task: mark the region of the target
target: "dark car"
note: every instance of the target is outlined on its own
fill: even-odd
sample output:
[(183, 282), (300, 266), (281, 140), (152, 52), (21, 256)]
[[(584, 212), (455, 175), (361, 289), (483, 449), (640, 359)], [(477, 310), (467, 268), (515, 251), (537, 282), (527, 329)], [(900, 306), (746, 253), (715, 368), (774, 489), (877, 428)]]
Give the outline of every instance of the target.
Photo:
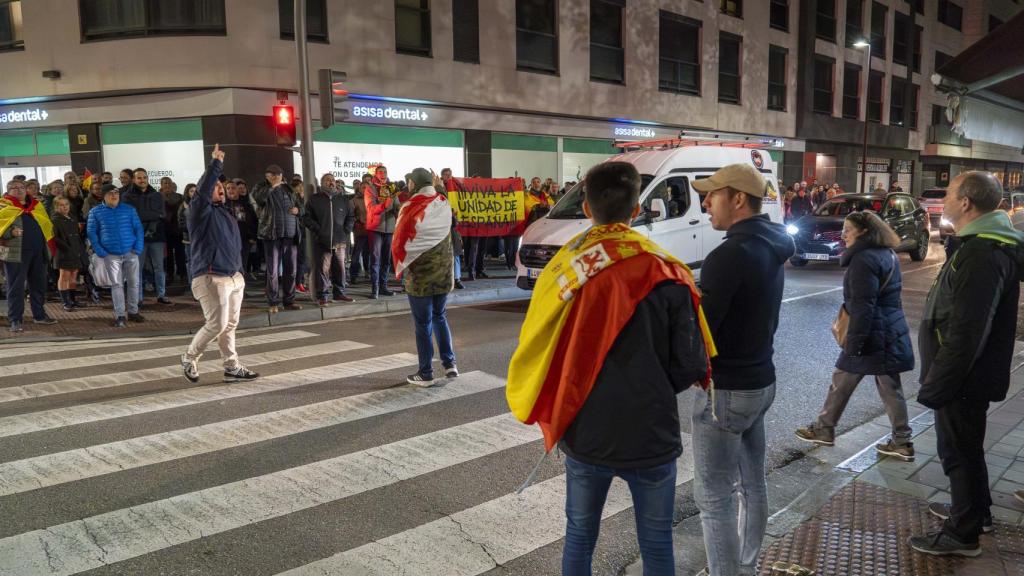
[(875, 212), (886, 221), (901, 238), (901, 243), (895, 250), (899, 252), (909, 252), (913, 261), (921, 261), (927, 257), (930, 240), (929, 216), (913, 196), (903, 193), (886, 194), (845, 194), (836, 196), (811, 213), (789, 224), (787, 230), (793, 237), (796, 244), (796, 253), (790, 260), (791, 264), (798, 267), (804, 266), (810, 261), (825, 261), (838, 262), (846, 247), (841, 237), (845, 217), (852, 212), (867, 210)]

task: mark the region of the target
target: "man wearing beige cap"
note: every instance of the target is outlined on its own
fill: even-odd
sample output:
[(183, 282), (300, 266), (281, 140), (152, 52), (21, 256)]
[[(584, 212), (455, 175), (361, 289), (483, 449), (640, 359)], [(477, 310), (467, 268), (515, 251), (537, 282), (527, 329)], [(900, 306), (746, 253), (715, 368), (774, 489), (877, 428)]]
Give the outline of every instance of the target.
[(775, 368), (773, 362), (773, 340), (778, 321), (784, 282), (783, 264), (795, 253), (794, 243), (781, 224), (773, 222), (760, 210), (768, 189), (766, 179), (750, 164), (731, 164), (720, 169), (708, 178), (695, 181), (692, 186), (704, 197), (702, 205), (709, 215), (714, 229), (727, 232), (724, 242), (709, 254), (700, 269), (704, 309), (719, 355), (711, 360), (715, 395), (696, 388), (692, 418), (693, 445), (695, 468), (695, 499), (700, 509), (710, 576), (753, 575), (768, 519), (764, 418), (775, 397)]

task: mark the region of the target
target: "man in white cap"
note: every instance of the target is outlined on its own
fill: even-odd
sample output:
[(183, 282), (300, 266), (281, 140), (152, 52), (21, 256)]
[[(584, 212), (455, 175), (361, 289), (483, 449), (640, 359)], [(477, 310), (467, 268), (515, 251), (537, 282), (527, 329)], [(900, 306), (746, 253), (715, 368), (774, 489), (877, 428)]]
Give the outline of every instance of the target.
[[(766, 179), (750, 164), (729, 164), (708, 178), (695, 181), (693, 187), (704, 196), (703, 205), (715, 230), (726, 231), (725, 241), (707, 256), (701, 269), (702, 303), (719, 356), (711, 358), (715, 395), (696, 387), (692, 423), (695, 470), (695, 500), (700, 509), (710, 575), (753, 575), (768, 519), (764, 418), (775, 397), (775, 376), (773, 340), (778, 323), (784, 280), (783, 264), (795, 253), (794, 243), (782, 224), (773, 222), (760, 210), (768, 189)], [(742, 497), (743, 515), (737, 516), (737, 495)]]

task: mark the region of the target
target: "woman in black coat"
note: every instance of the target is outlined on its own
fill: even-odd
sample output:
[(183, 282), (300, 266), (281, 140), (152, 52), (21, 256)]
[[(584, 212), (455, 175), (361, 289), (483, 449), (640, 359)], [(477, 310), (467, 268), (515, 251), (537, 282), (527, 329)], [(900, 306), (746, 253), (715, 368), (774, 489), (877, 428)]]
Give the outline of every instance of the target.
[(84, 258), (84, 247), (79, 224), (72, 214), (71, 204), (67, 198), (61, 196), (54, 199), (54, 212), (52, 221), (55, 243), (57, 247), (57, 252), (55, 264), (59, 271), (58, 288), (65, 311), (72, 311), (78, 306), (75, 300), (76, 280)]
[(875, 447), (878, 453), (912, 461), (914, 457), (907, 407), (899, 375), (914, 368), (914, 356), (908, 327), (902, 308), (901, 296), (902, 280), (898, 258), (892, 249), (899, 244), (899, 236), (881, 219), (871, 211), (851, 213), (844, 222), (843, 237), (847, 247), (840, 264), (847, 268), (843, 286), (844, 306), (849, 316), (848, 329), (823, 409), (814, 423), (795, 432), (801, 440), (831, 446), (834, 442), (835, 427), (856, 387), (866, 374), (875, 376), (877, 388), (893, 428), (890, 440)]

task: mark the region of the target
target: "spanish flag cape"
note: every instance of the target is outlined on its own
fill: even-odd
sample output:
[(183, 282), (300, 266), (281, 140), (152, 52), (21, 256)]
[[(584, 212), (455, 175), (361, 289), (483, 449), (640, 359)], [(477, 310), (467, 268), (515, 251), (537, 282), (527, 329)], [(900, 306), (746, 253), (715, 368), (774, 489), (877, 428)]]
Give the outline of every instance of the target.
[(26, 204), (22, 204), (12, 196), (6, 195), (0, 199), (0, 237), (8, 230), (20, 216), (24, 215), (34, 218), (42, 231), (51, 256), (56, 254), (56, 244), (54, 239), (53, 226), (44, 206), (38, 199), (26, 196)]
[(642, 300), (659, 284), (670, 281), (689, 287), (707, 352), (707, 371), (702, 386), (706, 389), (712, 386), (710, 359), (717, 354), (700, 302), (701, 297), (689, 268), (626, 224), (597, 225), (573, 239), (557, 253), (538, 278), (520, 336), (519, 345), (510, 362), (506, 395), (511, 410), (517, 419), (527, 424), (539, 423), (544, 435), (546, 453), (550, 451), (561, 438), (585, 402), (612, 346)]

